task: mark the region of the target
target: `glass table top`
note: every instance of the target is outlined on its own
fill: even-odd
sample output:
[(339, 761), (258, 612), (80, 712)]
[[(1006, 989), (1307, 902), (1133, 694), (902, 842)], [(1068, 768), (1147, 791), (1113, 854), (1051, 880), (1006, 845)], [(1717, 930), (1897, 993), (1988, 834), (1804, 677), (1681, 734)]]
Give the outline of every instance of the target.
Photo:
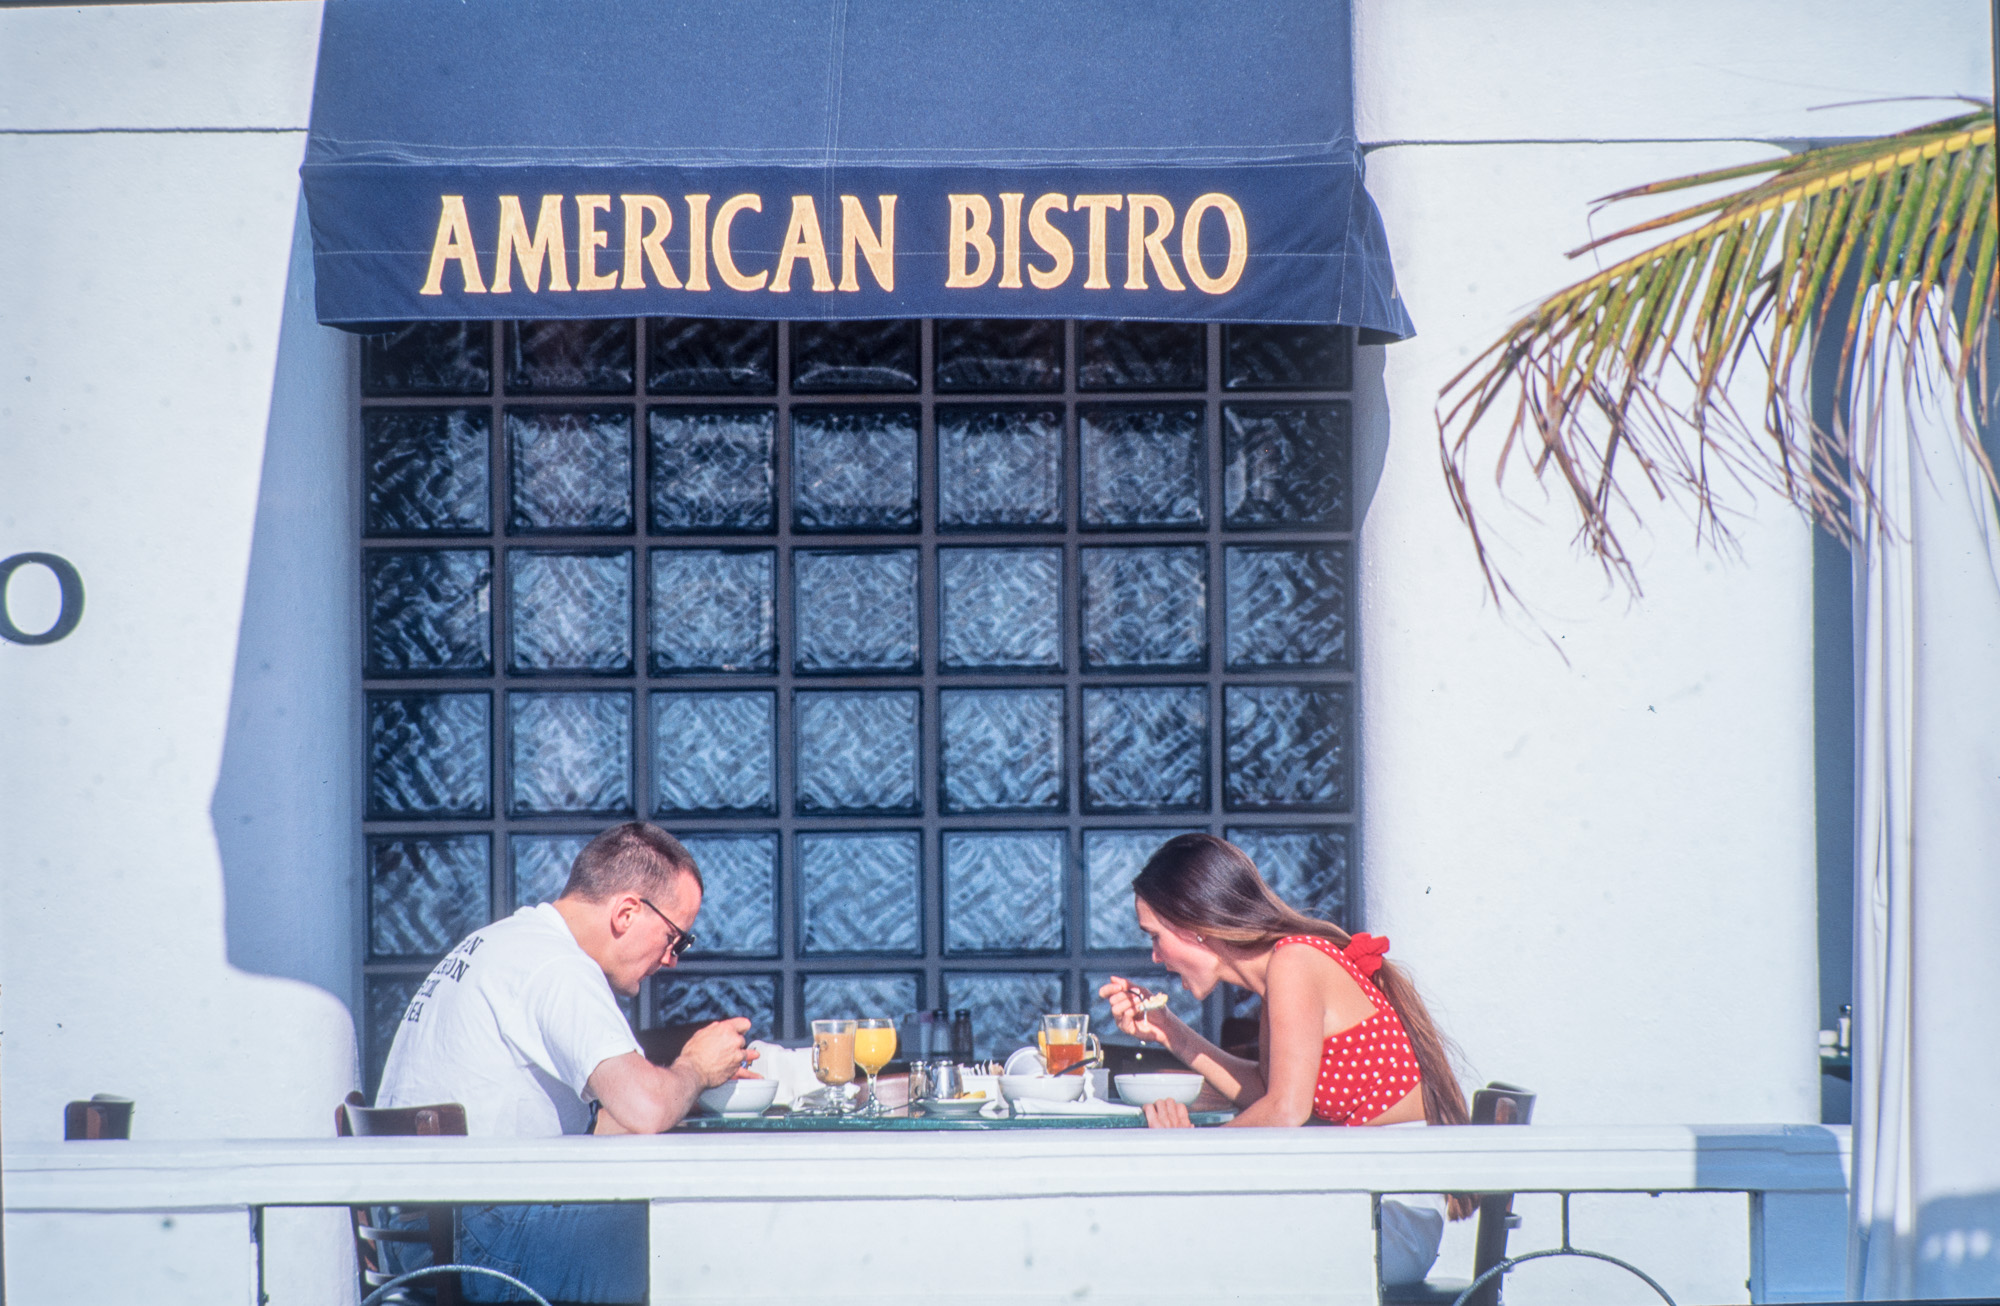
[[(726, 1118), (709, 1115), (692, 1115), (675, 1127), (674, 1132), (839, 1132), (1134, 1128), (1146, 1127), (1142, 1115), (1044, 1115), (989, 1118), (985, 1116), (949, 1118), (910, 1114), (904, 1107), (881, 1116), (796, 1114), (775, 1108), (759, 1116)], [(1192, 1122), (1198, 1127), (1219, 1126), (1234, 1117), (1234, 1111), (1192, 1111)]]

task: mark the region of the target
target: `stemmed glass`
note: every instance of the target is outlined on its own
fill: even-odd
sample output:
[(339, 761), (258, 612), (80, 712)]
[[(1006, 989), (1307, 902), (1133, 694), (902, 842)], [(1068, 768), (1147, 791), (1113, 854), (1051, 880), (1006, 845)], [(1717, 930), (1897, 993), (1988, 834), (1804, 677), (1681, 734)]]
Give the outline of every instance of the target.
[(811, 1022), (813, 1034), (812, 1064), (816, 1077), (827, 1087), (823, 1092), (826, 1113), (835, 1115), (846, 1114), (847, 1100), (843, 1090), (854, 1079), (856, 1021), (851, 1019), (820, 1019)]
[(869, 1101), (862, 1114), (876, 1117), (884, 1113), (876, 1094), (876, 1079), (881, 1070), (895, 1056), (897, 1037), (894, 1022), (884, 1018), (866, 1018), (858, 1021), (853, 1043), (853, 1060), (867, 1075)]

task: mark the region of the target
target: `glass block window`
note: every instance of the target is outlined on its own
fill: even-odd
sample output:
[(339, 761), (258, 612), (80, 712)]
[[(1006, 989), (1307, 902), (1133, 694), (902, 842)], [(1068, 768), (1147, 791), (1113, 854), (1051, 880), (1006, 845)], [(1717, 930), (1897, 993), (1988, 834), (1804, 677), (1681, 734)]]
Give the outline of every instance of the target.
[(854, 551), (800, 550), (793, 552), (794, 573), (796, 670), (803, 673), (908, 672), (918, 670), (918, 551), (913, 549)]
[[(415, 326), (365, 338), (360, 352), (363, 650), (367, 732), (365, 1054), (373, 1081), (405, 1003), (433, 959), (480, 923), (559, 895), (580, 847), (606, 825), (643, 814), (684, 839), (708, 882), (695, 952), (648, 984), (632, 1014), (647, 1026), (747, 1014), (760, 1034), (797, 1040), (812, 1017), (968, 1008), (983, 1055), (1027, 1043), (1043, 1010), (1105, 1012), (1094, 991), (1112, 973), (1163, 984), (1134, 921), (1128, 882), (1161, 841), (1187, 829), (1225, 834), (1245, 848), (1288, 902), (1355, 928), (1354, 520), (1349, 439), (1353, 336), (1339, 328), (1042, 321), (795, 323), (651, 319)], [(1216, 1032), (1226, 1010), (1168, 985), (1176, 1011)]]
[(631, 392), (634, 376), (635, 324), (629, 320), (584, 320), (517, 321), (505, 324), (505, 386), (508, 394), (622, 394)]
[(568, 880), (571, 864), (589, 840), (588, 836), (579, 834), (513, 834), (510, 839), (512, 864), (512, 901), (515, 907), (531, 906), (557, 898)]
[(799, 1010), (802, 1027), (809, 1028), (811, 1020), (853, 1018), (856, 1012), (900, 1013), (918, 1009), (922, 978), (916, 973), (867, 974), (834, 972), (802, 975), (799, 990)]
[(510, 533), (629, 533), (633, 519), (633, 423), (630, 409), (561, 410), (511, 407), (504, 416), (508, 440), (509, 493), (508, 526)]
[(378, 838), (369, 840), (369, 954), (379, 958), (438, 958), (490, 918), (490, 837), (481, 833), (427, 838)]
[(378, 677), (466, 674), (484, 674), (491, 671), (490, 597), (492, 562), (490, 549), (432, 549), (415, 551), (369, 550), (364, 556), (364, 586), (368, 620), (367, 672)]
[(633, 662), (631, 622), (633, 556), (631, 550), (573, 551), (511, 549), (507, 555), (510, 644), (507, 669), (517, 675), (549, 672), (626, 674)]
[(587, 692), (514, 692), (508, 694), (509, 815), (520, 816), (599, 814), (609, 817), (631, 814), (631, 792), (632, 695), (627, 691)]

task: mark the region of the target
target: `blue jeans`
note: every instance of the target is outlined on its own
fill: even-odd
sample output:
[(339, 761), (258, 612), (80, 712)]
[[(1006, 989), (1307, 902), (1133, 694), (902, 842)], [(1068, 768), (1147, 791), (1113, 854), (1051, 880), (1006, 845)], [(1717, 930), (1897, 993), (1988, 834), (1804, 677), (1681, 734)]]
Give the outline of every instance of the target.
[[(498, 1269), (526, 1283), (552, 1302), (638, 1304), (646, 1302), (648, 1287), (648, 1209), (643, 1203), (516, 1205), (464, 1206), (457, 1211), (458, 1254), (461, 1262)], [(505, 1284), (484, 1276), (465, 1276), (464, 1297), (470, 1302), (499, 1302), (527, 1300)]]
[[(552, 1302), (641, 1306), (648, 1293), (648, 1210), (643, 1203), (541, 1205), (470, 1205), (456, 1210), (457, 1258), (462, 1263), (496, 1269), (528, 1284)], [(504, 1283), (486, 1276), (468, 1275), (461, 1278), (467, 1302), (504, 1302), (529, 1300)], [(405, 1271), (429, 1263), (428, 1254), (418, 1245), (393, 1252), (391, 1269)], [(390, 1218), (391, 1227), (407, 1227), (421, 1217), (397, 1215)]]

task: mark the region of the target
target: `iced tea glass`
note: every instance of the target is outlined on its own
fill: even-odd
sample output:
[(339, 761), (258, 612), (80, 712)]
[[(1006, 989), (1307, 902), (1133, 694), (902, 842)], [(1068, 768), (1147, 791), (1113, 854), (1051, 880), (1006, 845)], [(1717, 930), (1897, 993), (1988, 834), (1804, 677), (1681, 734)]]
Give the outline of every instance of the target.
[(812, 1064), (816, 1076), (825, 1086), (826, 1110), (832, 1114), (844, 1114), (848, 1107), (844, 1090), (854, 1079), (857, 1022), (852, 1019), (820, 1019), (811, 1022), (813, 1037)]
[(1049, 1074), (1057, 1074), (1087, 1060), (1094, 1064), (1101, 1058), (1101, 1049), (1095, 1037), (1088, 1033), (1089, 1018), (1088, 1014), (1046, 1014), (1041, 1017), (1038, 1039)]

